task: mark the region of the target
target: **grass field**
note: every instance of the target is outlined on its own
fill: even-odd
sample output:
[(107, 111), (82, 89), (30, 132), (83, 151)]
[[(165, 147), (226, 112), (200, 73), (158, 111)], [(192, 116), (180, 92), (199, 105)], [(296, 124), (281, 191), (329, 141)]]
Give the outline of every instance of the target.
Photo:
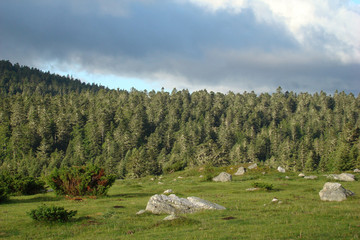
[[(153, 182), (150, 177), (130, 180), (118, 180), (110, 190), (107, 197), (95, 199), (85, 198), (80, 201), (69, 200), (62, 197), (56, 197), (54, 193), (11, 197), (9, 202), (0, 205), (0, 239), (144, 239), (322, 239), (360, 239), (360, 198), (356, 195), (342, 202), (324, 202), (320, 200), (318, 193), (328, 179), (320, 174), (318, 180), (308, 180), (300, 178), (294, 173), (279, 173), (271, 171), (263, 175), (260, 170), (247, 173), (243, 176), (233, 176), (233, 181), (227, 183), (205, 182), (198, 176), (203, 173), (194, 169), (166, 175), (160, 180), (156, 176)], [(228, 210), (212, 211), (205, 211), (184, 215), (177, 220), (167, 221), (161, 220), (167, 215), (155, 215), (148, 213), (137, 215), (135, 213), (146, 207), (147, 202), (152, 195), (161, 193), (170, 187), (178, 197), (196, 196), (225, 206)], [(69, 210), (78, 210), (78, 214), (69, 223), (40, 223), (31, 219), (26, 213), (32, 209), (37, 208), (41, 204), (61, 206)], [(273, 183), (274, 190), (270, 191), (263, 190), (251, 192), (245, 190), (255, 182)], [(360, 195), (360, 182), (341, 182), (344, 187)], [(282, 203), (270, 203), (274, 196), (278, 198)], [(284, 179), (287, 175), (291, 179)]]

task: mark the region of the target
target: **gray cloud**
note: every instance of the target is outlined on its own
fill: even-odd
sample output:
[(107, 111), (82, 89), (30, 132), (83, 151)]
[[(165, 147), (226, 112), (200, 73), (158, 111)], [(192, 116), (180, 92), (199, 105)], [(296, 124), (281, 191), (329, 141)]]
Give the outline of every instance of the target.
[(239, 91), (250, 90), (261, 91), (265, 89), (274, 90), (278, 85), (288, 90), (313, 92), (323, 90), (332, 93), (335, 89), (359, 93), (360, 64), (346, 64), (327, 55), (322, 44), (332, 38), (318, 29), (309, 29), (314, 37), (310, 48), (300, 45), (283, 24), (275, 23), (257, 22), (251, 9), (245, 9), (238, 14), (221, 11), (211, 14), (196, 6), (182, 2), (134, 0), (130, 1), (96, 0), (83, 1), (5, 0), (0, 3), (0, 58), (34, 66), (38, 66), (47, 62), (55, 62), (64, 68), (75, 68), (90, 72), (142, 78), (148, 81), (157, 81), (168, 87), (187, 88), (194, 90), (202, 88)]

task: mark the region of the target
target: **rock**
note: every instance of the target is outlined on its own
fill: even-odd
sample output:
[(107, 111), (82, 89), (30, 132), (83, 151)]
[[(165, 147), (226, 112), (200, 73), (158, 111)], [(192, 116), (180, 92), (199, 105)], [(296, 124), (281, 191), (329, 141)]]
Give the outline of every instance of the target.
[(318, 178), (318, 177), (314, 175), (309, 175), (311, 176), (304, 176), (304, 179), (308, 179), (313, 180)]
[(275, 196), (272, 200), (272, 202), (278, 202), (279, 201)]
[(238, 176), (241, 175), (245, 174), (246, 170), (247, 169), (243, 167), (239, 167), (237, 171), (234, 175)]
[(249, 167), (248, 165), (248, 169), (252, 170), (250, 169), (256, 169), (257, 167), (257, 163), (255, 163), (251, 164)]
[(146, 210), (155, 214), (161, 214), (165, 213), (175, 215), (173, 214), (186, 213), (192, 213), (200, 210), (209, 209), (216, 209), (220, 210), (225, 209), (224, 207), (219, 205), (196, 197), (180, 198), (173, 194), (169, 195), (170, 196), (156, 194), (150, 198), (146, 206)]
[(285, 169), (279, 166), (277, 169), (279, 172), (284, 173), (286, 172)]
[(217, 176), (212, 179), (212, 180), (216, 182), (227, 182), (232, 181), (232, 175), (228, 173), (224, 172), (222, 172)]
[(205, 176), (201, 175), (198, 177), (202, 178)]
[(341, 201), (345, 200), (348, 196), (350, 196), (354, 195), (354, 193), (350, 191), (345, 189), (340, 183), (335, 183), (327, 182), (319, 193), (320, 199), (323, 201)]
[(305, 174), (303, 173), (301, 173), (297, 176), (301, 177), (305, 177)]
[(140, 215), (145, 213), (147, 211), (143, 209), (143, 210), (138, 211), (136, 214), (136, 215)]
[(290, 177), (289, 176), (285, 176), (285, 179), (290, 179)]
[(332, 174), (328, 175), (328, 178), (331, 178), (335, 180), (346, 181), (355, 181), (355, 176), (352, 174), (346, 173), (342, 173), (340, 174)]
[(256, 191), (260, 189), (261, 188), (250, 188), (246, 189), (246, 191)]
[(174, 214), (170, 214), (172, 215), (169, 215), (162, 220), (167, 221), (169, 221), (174, 220), (180, 218)]
[(159, 185), (162, 185), (164, 183), (162, 182), (158, 182)]
[(360, 170), (358, 169), (354, 169), (354, 171), (352, 172), (356, 173), (360, 173)]
[(211, 202), (197, 197), (188, 197), (187, 199), (198, 208), (203, 209), (221, 210), (225, 210), (226, 208), (218, 204), (214, 203)]
[(179, 179), (182, 179), (184, 177), (178, 176)]
[(164, 194), (168, 194), (173, 193), (173, 190), (172, 189), (168, 189), (164, 191)]
[(156, 179), (152, 178), (149, 180), (153, 181)]

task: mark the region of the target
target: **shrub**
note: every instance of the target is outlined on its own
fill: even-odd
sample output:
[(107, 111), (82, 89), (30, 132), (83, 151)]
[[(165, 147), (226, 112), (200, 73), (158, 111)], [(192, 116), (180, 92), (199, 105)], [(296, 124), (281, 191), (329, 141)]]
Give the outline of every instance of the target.
[(273, 190), (273, 185), (271, 184), (266, 183), (262, 182), (254, 182), (253, 185), (254, 188), (260, 188), (268, 190)]
[(77, 211), (70, 210), (70, 211), (65, 210), (63, 207), (49, 206), (44, 205), (40, 206), (36, 209), (34, 209), (27, 213), (31, 218), (37, 221), (50, 222), (65, 222), (70, 220), (70, 218), (76, 215)]
[(12, 195), (31, 195), (40, 193), (45, 191), (45, 182), (42, 181), (36, 178), (27, 176), (23, 176), (19, 174), (12, 175), (8, 172), (2, 172), (0, 175), (0, 182), (2, 182), (8, 190), (8, 193)]
[(4, 183), (0, 183), (0, 203), (5, 202), (8, 198), (9, 194), (8, 193), (8, 189)]
[(50, 174), (48, 178), (48, 182), (49, 186), (53, 188), (57, 195), (83, 196), (88, 195), (96, 196), (101, 195), (105, 195), (116, 179), (115, 175), (110, 175), (106, 176), (104, 169), (98, 167), (93, 165), (87, 165), (89, 166), (76, 167), (56, 169)]
[(206, 164), (204, 167), (204, 181), (212, 181), (212, 180), (216, 175), (216, 171), (215, 167), (214, 167), (210, 164)]

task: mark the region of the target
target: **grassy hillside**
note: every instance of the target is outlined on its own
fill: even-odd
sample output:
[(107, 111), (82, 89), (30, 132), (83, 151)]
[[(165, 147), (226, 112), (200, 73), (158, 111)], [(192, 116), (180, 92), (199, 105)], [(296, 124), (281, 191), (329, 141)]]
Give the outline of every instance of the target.
[[(249, 172), (242, 176), (233, 176), (233, 181), (228, 183), (205, 182), (200, 176), (205, 173), (198, 168), (179, 172), (165, 176), (160, 180), (158, 176), (152, 181), (150, 176), (134, 180), (118, 180), (109, 191), (109, 196), (98, 199), (85, 198), (79, 201), (65, 199), (50, 193), (27, 196), (12, 197), (9, 202), (0, 205), (0, 238), (9, 239), (358, 239), (360, 234), (360, 198), (356, 195), (342, 202), (321, 202), (318, 193), (328, 179), (320, 174), (318, 180), (308, 180), (300, 178), (294, 173), (286, 173), (282, 174), (265, 169), (259, 169), (253, 172)], [(141, 215), (135, 215), (137, 211), (145, 208), (148, 200), (153, 194), (160, 193), (169, 188), (173, 189), (175, 194), (181, 197), (196, 196), (225, 206), (228, 210), (218, 211), (206, 211), (184, 215), (179, 219), (172, 221), (161, 221), (167, 215), (155, 215), (148, 213)], [(50, 224), (34, 222), (26, 213), (42, 204), (62, 206), (70, 210), (79, 210), (72, 222)], [(262, 190), (253, 192), (245, 191), (258, 181), (273, 184), (274, 190), (270, 191)], [(360, 184), (356, 182), (341, 182), (344, 187), (360, 194)], [(229, 168), (216, 169), (217, 173), (223, 170), (231, 172), (237, 170)], [(282, 203), (270, 203), (274, 196), (278, 198)], [(263, 176), (262, 171), (268, 172)], [(284, 177), (289, 175), (290, 179)]]

